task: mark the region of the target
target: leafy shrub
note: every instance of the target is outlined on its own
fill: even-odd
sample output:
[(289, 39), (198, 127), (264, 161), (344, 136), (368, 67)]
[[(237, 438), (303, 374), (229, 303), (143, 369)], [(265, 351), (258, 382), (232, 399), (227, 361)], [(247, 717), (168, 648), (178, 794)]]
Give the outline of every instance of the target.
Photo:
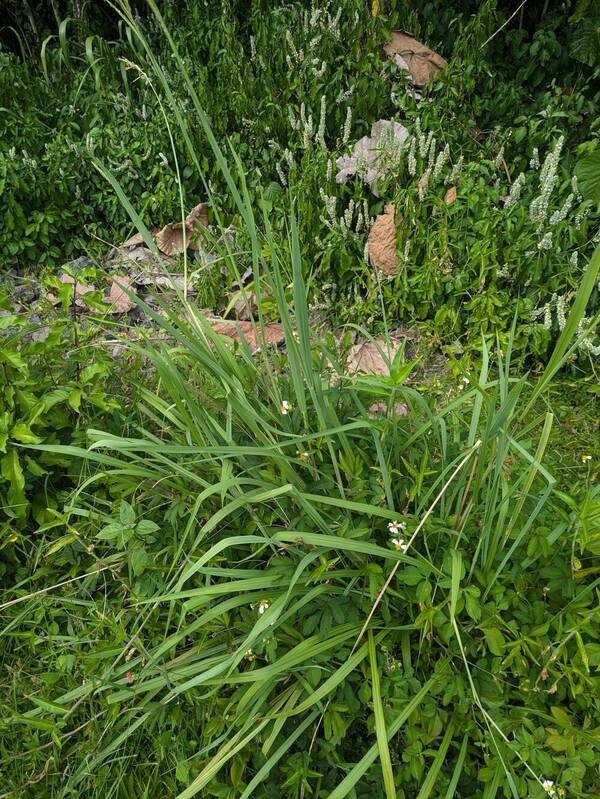
[[(45, 443), (59, 444), (81, 441), (86, 427), (96, 418), (108, 419), (120, 405), (115, 395), (115, 364), (98, 343), (99, 328), (86, 320), (83, 324), (73, 314), (73, 287), (58, 282), (67, 313), (51, 316), (44, 325), (41, 318), (34, 319), (21, 308), (15, 313), (13, 304), (5, 296), (1, 302), (7, 307), (0, 319), (2, 338), (0, 351), (2, 411), (0, 418), (0, 496), (2, 511), (0, 524), (2, 545), (15, 544), (3, 552), (26, 553), (32, 530), (55, 519), (53, 515), (74, 483), (68, 469), (70, 461), (63, 456), (26, 452), (21, 446)], [(6, 573), (7, 563), (0, 562), (0, 573)]]
[[(180, 24), (178, 3), (164, 5), (162, 21), (153, 14), (134, 19), (137, 30), (123, 26), (114, 43), (92, 35), (80, 43), (74, 25), (65, 21), (59, 36), (45, 42), (41, 55), (42, 76), (34, 68), (2, 54), (0, 105), (10, 109), (0, 124), (0, 178), (6, 205), (0, 252), (5, 262), (56, 263), (81, 251), (126, 237), (130, 230), (126, 213), (95, 163), (105, 163), (133, 199), (145, 225), (160, 225), (179, 217), (179, 186), (188, 208), (211, 195), (215, 212), (237, 229), (242, 246), (245, 232), (202, 127), (190, 126), (184, 138), (176, 118), (192, 111), (184, 68), (219, 140), (227, 136), (243, 163), (250, 165), (245, 182), (251, 196), (276, 210), (289, 190), (299, 209), (303, 255), (316, 274), (310, 302), (335, 321), (382, 324), (379, 284), (364, 256), (368, 223), (392, 201), (404, 215), (397, 248), (407, 259), (398, 278), (383, 285), (388, 324), (419, 319), (450, 343), (477, 349), (482, 328), (490, 346), (497, 331), (505, 336), (517, 311), (516, 349), (543, 361), (560, 328), (554, 306), (567, 307), (593, 249), (598, 221), (596, 202), (580, 203), (577, 191), (569, 213), (556, 225), (549, 222), (570, 196), (576, 149), (595, 141), (598, 98), (593, 69), (569, 58), (566, 9), (547, 10), (539, 26), (527, 8), (518, 26), (490, 39), (503, 20), (495, 3), (427, 4), (417, 13), (396, 2), (373, 18), (366, 3), (303, 5), (255, 4), (252, 11), (233, 1), (192, 3), (185, 28)], [(435, 159), (448, 148), (448, 159), (436, 182), (429, 178), (426, 192), (417, 185), (429, 169), (429, 152), (417, 160), (417, 172), (406, 171), (410, 147), (377, 198), (358, 178), (342, 187), (335, 184), (335, 161), (379, 118), (399, 118), (416, 137), (431, 134), (438, 142)], [(391, 28), (407, 27), (439, 49), (451, 63), (417, 104), (395, 64), (384, 62), (380, 50)], [(543, 229), (531, 219), (530, 204), (539, 193), (538, 172), (528, 164), (550, 153), (564, 135), (560, 163)], [(521, 202), (502, 207), (522, 172)], [(451, 207), (442, 201), (451, 176), (459, 197)], [(284, 219), (274, 217), (275, 238), (285, 240)], [(159, 92), (167, 87), (178, 104), (161, 104)], [(156, 53), (164, 77), (154, 74), (152, 53)], [(161, 25), (171, 28), (176, 57)], [(597, 343), (592, 334), (586, 356), (596, 352)], [(578, 30), (580, 8), (570, 23)], [(348, 214), (351, 226), (337, 224)], [(335, 220), (328, 210), (335, 201)]]

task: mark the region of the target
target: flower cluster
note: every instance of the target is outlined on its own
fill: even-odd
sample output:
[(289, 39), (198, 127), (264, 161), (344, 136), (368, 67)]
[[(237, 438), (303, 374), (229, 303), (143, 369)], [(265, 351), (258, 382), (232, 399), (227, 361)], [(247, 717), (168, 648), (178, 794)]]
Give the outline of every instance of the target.
[[(435, 161), (433, 172), (433, 179), (437, 180), (441, 173), (450, 156), (450, 152), (449, 143), (444, 148), (438, 155)], [(434, 152), (433, 148), (431, 152)]]
[(549, 222), (553, 226), (559, 223), (565, 219), (572, 208), (575, 197), (575, 193), (570, 193), (567, 197), (562, 207), (551, 215)]
[(347, 144), (349, 140), (350, 136), (352, 120), (352, 107), (348, 105), (346, 112), (346, 116), (344, 125), (342, 133), (342, 144)]
[(320, 195), (325, 207), (326, 216), (321, 216), (320, 220), (325, 226), (331, 230), (337, 230), (345, 240), (352, 233), (360, 234), (365, 228), (369, 228), (373, 221), (368, 212), (368, 205), (366, 200), (363, 200), (362, 207), (356, 203), (353, 199), (350, 200), (348, 206), (339, 219), (336, 214), (336, 207), (337, 201), (336, 197), (327, 195), (321, 186), (320, 191)]
[(564, 137), (561, 136), (552, 151), (548, 153), (541, 168), (539, 180), (540, 193), (532, 202), (530, 208), (530, 218), (541, 229), (545, 220), (547, 215), (550, 198), (558, 180), (558, 166), (562, 149), (564, 144)]
[(455, 164), (446, 181), (449, 184), (456, 184), (460, 176), (464, 163), (464, 157), (465, 156), (461, 155)]
[(504, 207), (508, 209), (514, 206), (519, 201), (522, 190), (525, 184), (525, 176), (522, 171), (515, 180), (512, 185)]
[(405, 523), (394, 520), (394, 521), (388, 523), (388, 530), (393, 537), (391, 541), (397, 551), (407, 552), (408, 548), (408, 543), (404, 539), (399, 536), (401, 532), (405, 531), (406, 527)]
[(321, 98), (320, 112), (320, 116), (319, 125), (316, 136), (316, 141), (322, 149), (326, 151), (327, 149), (324, 136), (325, 135), (326, 113), (326, 98), (324, 94)]

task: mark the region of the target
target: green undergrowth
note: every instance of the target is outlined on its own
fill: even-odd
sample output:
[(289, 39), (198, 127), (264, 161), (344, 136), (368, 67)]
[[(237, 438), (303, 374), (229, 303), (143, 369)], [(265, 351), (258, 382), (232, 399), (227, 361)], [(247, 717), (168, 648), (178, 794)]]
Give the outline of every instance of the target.
[[(226, 222), (237, 234), (240, 267), (249, 248), (243, 223), (202, 127), (192, 124), (184, 136), (176, 116), (194, 114), (184, 69), (219, 141), (229, 141), (245, 165), (248, 192), (271, 213), (276, 241), (285, 242), (285, 208), (290, 193), (297, 205), (303, 262), (313, 265), (317, 278), (311, 286), (310, 308), (339, 324), (356, 323), (373, 329), (382, 327), (381, 289), (388, 319), (393, 325), (418, 321), (447, 345), (480, 351), (481, 330), (492, 349), (497, 331), (505, 338), (517, 313), (515, 352), (523, 360), (543, 362), (550, 353), (598, 236), (598, 198), (574, 181), (579, 161), (598, 152), (598, 63), (592, 50), (583, 48), (585, 13), (565, 6), (526, 11), (494, 37), (508, 14), (494, 3), (432, 3), (415, 10), (392, 1), (374, 18), (368, 3), (351, 0), (313, 5), (253, 3), (251, 9), (232, 1), (191, 3), (183, 26), (175, 3), (160, 8), (178, 54), (172, 48), (150, 6), (131, 16), (132, 25), (118, 24), (118, 9), (107, 3), (107, 13), (113, 15), (114, 39), (102, 38), (73, 20), (64, 20), (58, 33), (44, 40), (38, 66), (1, 52), (0, 105), (9, 109), (0, 122), (0, 180), (5, 208), (0, 233), (0, 252), (5, 266), (57, 265), (85, 251), (98, 256), (131, 232), (130, 219), (97, 163), (111, 170), (149, 228), (181, 218), (178, 186), (182, 187), (185, 211), (211, 196), (211, 221)], [(411, 134), (402, 153), (388, 164), (375, 192), (358, 177), (336, 184), (336, 163), (380, 118), (400, 121)], [(406, 28), (438, 50), (449, 63), (415, 101), (401, 70), (382, 56), (382, 45), (393, 28)], [(389, 202), (395, 204), (398, 220), (399, 275), (379, 282), (364, 253), (368, 226)], [(164, 88), (153, 69), (145, 42), (160, 62), (164, 79), (178, 106), (164, 102)], [(593, 330), (578, 356), (587, 371), (599, 348)], [(220, 284), (227, 291), (236, 275), (225, 269)], [(598, 312), (598, 290), (590, 298), (589, 315)], [(451, 205), (443, 199), (452, 186), (458, 193)]]
[[(257, 357), (241, 346), (234, 354), (189, 305), (159, 314), (146, 307), (169, 336), (164, 344), (133, 346), (155, 369), (159, 387), (141, 389), (139, 421), (127, 436), (89, 430), (89, 447), (42, 445), (21, 448), (84, 462), (84, 477), (60, 514), (37, 530), (36, 558), (23, 557), (3, 613), (4, 662), (8, 667), (1, 742), (6, 784), (21, 792), (32, 775), (45, 774), (30, 792), (36, 796), (323, 796), (543, 796), (541, 780), (552, 779), (567, 796), (594, 796), (598, 751), (597, 665), (598, 497), (596, 488), (560, 492), (545, 463), (558, 457), (551, 444), (555, 415), (540, 402), (548, 373), (531, 382), (510, 376), (510, 354), (483, 363), (478, 377), (442, 408), (406, 384), (412, 365), (397, 358), (388, 376), (349, 378), (333, 352), (310, 336), (295, 225), (291, 218), (289, 250), (270, 261), (263, 276), (277, 296), (287, 333), (285, 355), (268, 349)], [(284, 274), (294, 278), (295, 302), (292, 311), (282, 295)]]
[[(11, 550), (14, 581), (1, 606), (5, 686), (0, 744), (6, 790), (36, 796), (308, 797), (490, 797), (595, 796), (598, 764), (598, 517), (595, 450), (575, 451), (578, 481), (557, 480), (553, 468), (564, 465), (555, 377), (581, 344), (580, 324), (597, 281), (600, 249), (589, 262), (546, 368), (528, 377), (512, 371), (516, 326), (491, 352), (483, 341), (481, 361), (458, 390), (437, 397), (410, 384), (415, 365), (398, 350), (385, 375), (350, 375), (332, 337), (319, 338), (311, 329), (309, 302), (313, 274), (306, 270), (295, 208), (286, 213), (285, 240), (276, 232), (268, 206), (256, 211), (240, 158), (225, 157), (190, 81), (191, 102), (245, 227), (258, 305), (257, 323), (273, 305), (285, 331), (285, 348), (233, 346), (217, 335), (185, 294), (175, 303), (137, 304), (161, 333), (127, 345), (132, 358), (147, 368), (127, 428), (88, 427), (86, 444), (14, 442), (19, 458), (59, 457), (80, 473), (76, 488), (28, 542)], [(141, 222), (126, 191), (106, 165), (98, 163), (134, 222)], [(239, 251), (224, 238), (226, 266), (239, 274)], [(168, 103), (177, 105), (158, 63), (152, 64)], [(177, 117), (184, 141), (191, 117)]]
[[(369, 203), (369, 214), (392, 198), (414, 230), (415, 262), (390, 281), (376, 279), (360, 258), (359, 239), (315, 206), (332, 151), (314, 144), (322, 91), (297, 62), (285, 73), (285, 50), (271, 47), (321, 26), (322, 53), (336, 70), (327, 90), (348, 90), (340, 50), (349, 52), (348, 65), (382, 70), (370, 44), (381, 41), (388, 21), (351, 2), (367, 32), (359, 48), (346, 15), (338, 37), (333, 9), (279, 8), (241, 18), (225, 3), (219, 17), (192, 11), (198, 30), (171, 32), (174, 10), (166, 3), (164, 20), (152, 1), (153, 17), (137, 18), (123, 2), (120, 44), (128, 64), (99, 42), (86, 43), (87, 77), (98, 90), (98, 108), (83, 88), (103, 146), (89, 149), (94, 201), (113, 210), (106, 229), (138, 229), (151, 247), (148, 225), (178, 217), (199, 198), (208, 198), (222, 273), (254, 296), (256, 334), (273, 318), (283, 324), (284, 344), (254, 347), (216, 335), (200, 307), (188, 290), (195, 262), (183, 256), (184, 291), (148, 302), (132, 294), (144, 328), (110, 321), (99, 289), (84, 314), (70, 285), (46, 278), (58, 304), (39, 320), (2, 298), (2, 344), (0, 604), (0, 797), (295, 799), (475, 799), (597, 796), (600, 739), (599, 672), (600, 505), (593, 325), (600, 257), (594, 238), (595, 206), (571, 179), (575, 153), (560, 138), (580, 135), (566, 128), (563, 95), (580, 104), (582, 137), (593, 136), (591, 81), (569, 95), (542, 88), (533, 69), (528, 76), (537, 102), (553, 97), (553, 112), (523, 123), (532, 141), (492, 133), (471, 137), (454, 203), (445, 202), (446, 178), (423, 195), (411, 158), (426, 172), (437, 124), (458, 131), (459, 96), (448, 106), (459, 66), (472, 57), (465, 84), (486, 72), (467, 45), (484, 44), (498, 18), (489, 2), (457, 23), (447, 43), (458, 58), (417, 108), (404, 93), (400, 105), (413, 126), (414, 142)], [(100, 121), (114, 95), (101, 92), (102, 80), (119, 80), (144, 97), (170, 173), (165, 206), (141, 192)], [(296, 118), (301, 88), (314, 116), (313, 142), (292, 152), (295, 165), (278, 188), (265, 179), (279, 149), (226, 138), (228, 114), (247, 101), (269, 137), (289, 114), (283, 102), (265, 101), (277, 68), (289, 77)], [(377, 348), (405, 313), (429, 328), (428, 346), (445, 344), (445, 366), (436, 376), (402, 347), (387, 362), (386, 374), (357, 373), (349, 366), (347, 342), (356, 334)], [(218, 114), (199, 75), (211, 61), (193, 62), (186, 47), (205, 47), (231, 79), (250, 34), (265, 65), (263, 85), (251, 82), (252, 58), (236, 81), (222, 79)], [(45, 92), (58, 74), (68, 95), (80, 67), (62, 31), (59, 50), (44, 47)], [(359, 86), (360, 134), (391, 107)], [(518, 203), (499, 204), (506, 160), (525, 174)], [(473, 105), (481, 122), (503, 116), (516, 95), (501, 88), (495, 112), (478, 106), (473, 82)], [(328, 275), (334, 274), (339, 292), (326, 309), (328, 324), (315, 328)], [(420, 30), (418, 14), (391, 10), (422, 35), (436, 31), (429, 5), (421, 12), (431, 25)], [(367, 190), (358, 179), (338, 189), (357, 212)], [(432, 275), (437, 243), (457, 262)], [(83, 152), (74, 150), (63, 177), (76, 182)], [(550, 175), (555, 196), (546, 205), (538, 198)], [(529, 143), (539, 149), (540, 166), (529, 167)], [(432, 131), (428, 155), (420, 154), (422, 131)], [(560, 252), (537, 246), (549, 231)], [(505, 262), (513, 278), (499, 278), (493, 269)], [(421, 264), (422, 286), (410, 275)], [(236, 237), (224, 235), (235, 219)]]

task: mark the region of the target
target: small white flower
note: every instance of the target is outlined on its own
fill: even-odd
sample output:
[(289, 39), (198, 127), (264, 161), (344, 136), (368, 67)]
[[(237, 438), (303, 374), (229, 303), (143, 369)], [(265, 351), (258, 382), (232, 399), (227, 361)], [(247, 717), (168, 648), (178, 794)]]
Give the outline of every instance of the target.
[(399, 522), (395, 520), (388, 523), (388, 528), (389, 532), (393, 535), (397, 535), (401, 530), (405, 530), (406, 526), (405, 522)]
[(309, 461), (310, 459), (310, 453), (307, 451), (298, 451), (297, 454), (299, 458), (305, 461)]
[(265, 599), (263, 599), (259, 601), (258, 606), (258, 612), (261, 616), (269, 607), (269, 601)]
[(463, 376), (462, 381), (465, 386), (470, 384), (470, 380), (468, 377), (464, 377)]
[(586, 462), (588, 462), (592, 460), (592, 456), (588, 454), (585, 454), (581, 456), (581, 461), (585, 463)]
[(551, 796), (556, 796), (557, 792), (556, 791), (555, 785), (553, 781), (544, 779), (542, 783), (543, 789)]
[(280, 413), (283, 415), (288, 415), (288, 414), (291, 409), (291, 404), (286, 400), (282, 400), (281, 404), (280, 405)]
[(397, 551), (401, 551), (404, 553), (406, 553), (408, 549), (408, 544), (402, 539), (397, 538), (393, 538), (392, 543)]

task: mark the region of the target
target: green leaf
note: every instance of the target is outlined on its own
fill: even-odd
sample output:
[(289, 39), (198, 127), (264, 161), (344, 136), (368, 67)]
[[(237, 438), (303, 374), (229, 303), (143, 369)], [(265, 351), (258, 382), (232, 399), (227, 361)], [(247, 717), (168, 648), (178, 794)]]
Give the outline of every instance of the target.
[(600, 62), (600, 21), (598, 18), (588, 17), (580, 20), (573, 32), (569, 52), (571, 57), (585, 64), (590, 67), (593, 67)]
[(175, 775), (178, 782), (187, 783), (189, 778), (189, 764), (185, 761), (178, 761), (176, 765)]
[(2, 330), (19, 325), (24, 324), (24, 318), (15, 315), (9, 314), (5, 316), (0, 316), (0, 330)]
[(122, 536), (126, 529), (121, 523), (110, 523), (103, 528), (96, 536), (96, 539), (108, 541), (114, 540)]
[(506, 643), (505, 638), (501, 631), (496, 628), (491, 628), (484, 631), (489, 650), (496, 656), (502, 656), (504, 653), (503, 649)]
[(149, 535), (159, 530), (160, 529), (159, 525), (152, 521), (144, 519), (139, 522), (136, 527), (136, 533), (139, 535)]
[(151, 561), (151, 559), (144, 547), (140, 544), (135, 544), (129, 548), (128, 555), (129, 564), (134, 575), (138, 576), (142, 574)]
[(24, 489), (25, 483), (25, 479), (17, 451), (12, 449), (1, 459), (1, 473), (3, 477), (11, 483), (13, 490), (20, 492)]
[(82, 390), (77, 388), (71, 391), (68, 396), (68, 403), (70, 407), (77, 411), (79, 410), (81, 404), (82, 394)]
[(452, 565), (451, 570), (451, 583), (450, 606), (450, 615), (452, 619), (455, 617), (457, 603), (459, 596), (462, 565), (462, 559), (459, 551), (452, 549), (451, 554)]
[(579, 159), (575, 167), (575, 173), (580, 191), (586, 200), (590, 200), (596, 203), (600, 203), (600, 148), (599, 148)]
[(119, 515), (121, 524), (128, 526), (135, 524), (136, 515), (134, 510), (130, 503), (123, 499), (120, 504), (120, 510)]
[(28, 425), (23, 422), (18, 422), (13, 428), (11, 432), (11, 438), (22, 443), (29, 444), (36, 444), (41, 443), (43, 439), (33, 433)]

